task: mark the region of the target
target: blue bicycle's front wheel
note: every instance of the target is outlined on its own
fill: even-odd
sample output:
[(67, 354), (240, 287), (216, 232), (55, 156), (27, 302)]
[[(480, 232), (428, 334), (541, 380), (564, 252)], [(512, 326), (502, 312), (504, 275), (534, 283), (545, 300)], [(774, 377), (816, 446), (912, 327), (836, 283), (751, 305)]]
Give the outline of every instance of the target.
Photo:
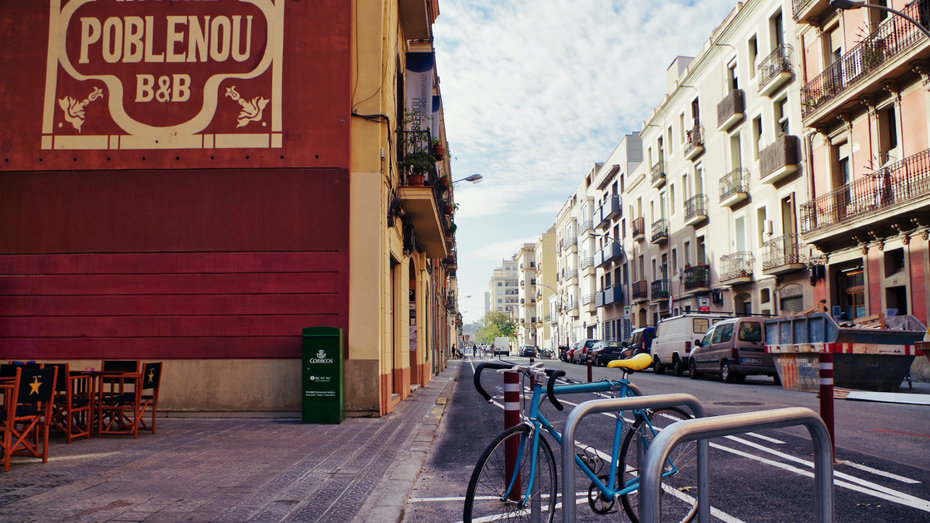
[[(660, 497), (662, 522), (688, 523), (695, 517), (697, 509), (697, 461), (696, 442), (690, 441), (674, 446), (663, 468), (663, 474)], [(624, 468), (622, 476), (625, 485), (638, 481), (643, 458), (654, 438), (666, 427), (678, 421), (693, 418), (685, 410), (674, 407), (643, 411), (645, 417), (637, 415), (635, 422), (625, 436), (620, 452), (620, 466)], [(620, 497), (624, 510), (632, 523), (639, 523), (638, 489)]]
[(556, 464), (551, 448), (544, 438), (540, 437), (535, 459), (536, 469), (532, 472), (533, 440), (533, 431), (528, 425), (518, 425), (503, 432), (488, 446), (479, 460), (468, 484), (464, 507), (464, 523), (482, 521), (528, 522), (535, 521), (551, 523), (554, 516), (557, 494)]

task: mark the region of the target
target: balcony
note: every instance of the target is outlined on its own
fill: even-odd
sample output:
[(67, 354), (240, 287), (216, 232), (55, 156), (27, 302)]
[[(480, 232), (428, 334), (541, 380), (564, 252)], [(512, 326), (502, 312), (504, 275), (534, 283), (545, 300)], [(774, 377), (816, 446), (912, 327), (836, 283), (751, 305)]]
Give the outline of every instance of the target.
[(792, 233), (771, 239), (763, 244), (763, 258), (762, 262), (764, 275), (778, 275), (790, 272), (801, 270), (806, 268), (807, 257), (801, 253), (801, 246), (798, 241), (798, 234)]
[(570, 304), (568, 310), (569, 315), (575, 318), (578, 318), (580, 314), (579, 311), (579, 307), (577, 302)]
[(686, 292), (706, 292), (710, 290), (710, 269), (708, 265), (704, 264), (699, 264), (693, 267), (686, 267), (683, 272), (684, 288)]
[(704, 130), (702, 125), (696, 125), (690, 130), (686, 131), (686, 143), (684, 149), (684, 156), (685, 160), (691, 160), (704, 152)]
[(595, 294), (595, 308), (599, 308), (604, 306), (604, 291), (597, 291)]
[(665, 162), (661, 160), (651, 167), (651, 183), (653, 188), (660, 188), (665, 185), (666, 181)]
[(578, 283), (577, 279), (578, 279), (578, 269), (567, 269), (564, 280), (568, 280), (566, 284), (573, 285), (577, 285)]
[[(813, 127), (821, 123), (832, 122), (840, 109), (859, 105), (859, 101), (866, 96), (882, 91), (886, 80), (893, 80), (912, 72), (913, 62), (919, 52), (928, 48), (926, 37), (917, 27), (899, 16), (889, 16), (869, 35), (858, 39), (858, 44), (833, 63), (801, 89), (801, 101), (802, 117), (806, 126)], [(921, 19), (920, 10), (930, 8), (930, 0), (920, 0), (900, 9), (913, 19)]]
[(525, 288), (525, 282), (524, 280), (520, 280), (519, 284), (521, 288)]
[(685, 201), (685, 226), (691, 226), (707, 219), (708, 197), (703, 194), (698, 194)]
[(724, 132), (728, 131), (731, 127), (743, 118), (744, 114), (744, 92), (739, 89), (733, 89), (717, 106), (718, 131)]
[(898, 234), (898, 229), (909, 230), (912, 226), (902, 227), (898, 222), (909, 223), (910, 218), (920, 212), (926, 213), (930, 207), (930, 148), (836, 189), (800, 206), (801, 232), (808, 243), (835, 242), (849, 245), (857, 235), (867, 236), (867, 229), (883, 235)]
[(655, 281), (651, 282), (651, 297), (652, 301), (660, 301), (664, 299), (667, 300), (669, 296), (670, 288), (669, 283), (669, 279), (660, 279)]
[(621, 215), (620, 198), (619, 194), (611, 194), (605, 200), (602, 206), (598, 210), (598, 215), (600, 220), (597, 225), (598, 228), (607, 228), (610, 226), (611, 220)]
[(432, 3), (425, 0), (399, 0), (398, 7), (399, 20), (405, 34), (405, 38), (409, 40), (426, 40), (432, 38), (431, 27), (432, 23), (436, 17), (430, 12)]
[(732, 284), (747, 283), (752, 281), (753, 275), (754, 257), (751, 252), (741, 251), (728, 255), (723, 255), (720, 259), (720, 266), (721, 270), (720, 277), (721, 282)]
[(637, 217), (632, 222), (632, 235), (634, 241), (640, 241), (644, 239), (645, 232), (644, 227), (644, 217)]
[(834, 9), (829, 4), (829, 0), (792, 0), (792, 16), (795, 21), (799, 23), (807, 23), (816, 25), (819, 18), (827, 14)]
[(589, 256), (581, 258), (581, 269), (584, 275), (592, 274), (595, 268), (594, 261), (594, 257)]
[(577, 245), (575, 236), (568, 236), (563, 240), (562, 248), (563, 252), (571, 251), (572, 252), (577, 252)]
[(792, 46), (788, 44), (783, 44), (778, 46), (765, 58), (757, 65), (759, 76), (759, 92), (760, 96), (769, 96), (775, 92), (788, 82), (792, 76), (791, 60)]
[(595, 258), (595, 263), (599, 267), (621, 259), (623, 255), (622, 245), (620, 243), (610, 240), (604, 247), (604, 248), (596, 253)]
[(587, 294), (582, 296), (581, 302), (582, 304), (582, 309), (586, 312), (594, 312), (596, 308), (595, 298), (595, 294)]
[(647, 280), (641, 280), (632, 283), (631, 288), (631, 298), (632, 302), (636, 303), (641, 302), (648, 301), (648, 292), (649, 286)]
[(800, 161), (798, 138), (794, 136), (784, 135), (760, 152), (760, 178), (762, 182), (773, 184), (787, 176), (796, 172)]
[(668, 219), (660, 219), (653, 223), (651, 227), (652, 235), (651, 240), (653, 244), (660, 244), (668, 241)]
[(580, 223), (580, 232), (583, 234), (589, 231), (593, 231), (593, 224), (592, 220), (585, 220)]
[(722, 207), (730, 207), (748, 198), (748, 194), (750, 174), (748, 170), (743, 168), (737, 168), (726, 175), (719, 180), (720, 198), (719, 202)]
[(623, 295), (622, 286), (618, 285), (614, 285), (606, 288), (602, 291), (604, 295), (604, 305), (619, 304), (623, 304)]

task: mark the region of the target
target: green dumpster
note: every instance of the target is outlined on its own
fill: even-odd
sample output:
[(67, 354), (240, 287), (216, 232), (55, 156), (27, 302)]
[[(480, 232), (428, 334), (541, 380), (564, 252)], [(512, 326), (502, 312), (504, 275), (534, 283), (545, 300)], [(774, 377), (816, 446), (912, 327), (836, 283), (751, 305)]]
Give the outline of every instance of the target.
[(338, 424), (344, 421), (344, 380), (343, 335), (342, 329), (331, 327), (313, 327), (303, 329), (302, 346), (302, 422), (318, 424)]

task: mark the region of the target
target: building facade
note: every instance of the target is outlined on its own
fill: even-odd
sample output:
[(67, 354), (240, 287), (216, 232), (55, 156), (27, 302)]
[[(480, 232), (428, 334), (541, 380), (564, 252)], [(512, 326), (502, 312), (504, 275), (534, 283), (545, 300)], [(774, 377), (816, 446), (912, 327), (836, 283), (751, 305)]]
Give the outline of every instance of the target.
[[(355, 7), (345, 2), (140, 2), (61, 0), (22, 2), (1, 0), (0, 66), (5, 97), (0, 102), (7, 124), (0, 128), (0, 190), (6, 202), (0, 212), (0, 306), (9, 319), (0, 329), (3, 358), (67, 361), (80, 368), (99, 366), (101, 359), (164, 360), (160, 410), (201, 412), (300, 411), (301, 328), (325, 325), (344, 330), (345, 404), (348, 414), (383, 415), (441, 370), (456, 338), (454, 211), (448, 158), (432, 144), (445, 145), (441, 95), (430, 41), (438, 0), (363, 3)], [(239, 384), (248, 382), (254, 387), (244, 396)]]

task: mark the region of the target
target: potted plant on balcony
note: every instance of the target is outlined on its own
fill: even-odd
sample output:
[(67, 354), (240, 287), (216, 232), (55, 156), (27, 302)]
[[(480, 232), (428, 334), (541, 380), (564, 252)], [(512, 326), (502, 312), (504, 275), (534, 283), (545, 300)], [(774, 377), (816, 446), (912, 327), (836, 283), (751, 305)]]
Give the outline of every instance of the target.
[(443, 145), (438, 138), (432, 138), (432, 153), (434, 157), (438, 161), (442, 161), (445, 157), (446, 152)]
[(419, 151), (406, 154), (399, 163), (402, 170), (407, 173), (408, 185), (423, 185), (425, 176), (433, 167), (436, 160), (430, 153), (423, 151)]

